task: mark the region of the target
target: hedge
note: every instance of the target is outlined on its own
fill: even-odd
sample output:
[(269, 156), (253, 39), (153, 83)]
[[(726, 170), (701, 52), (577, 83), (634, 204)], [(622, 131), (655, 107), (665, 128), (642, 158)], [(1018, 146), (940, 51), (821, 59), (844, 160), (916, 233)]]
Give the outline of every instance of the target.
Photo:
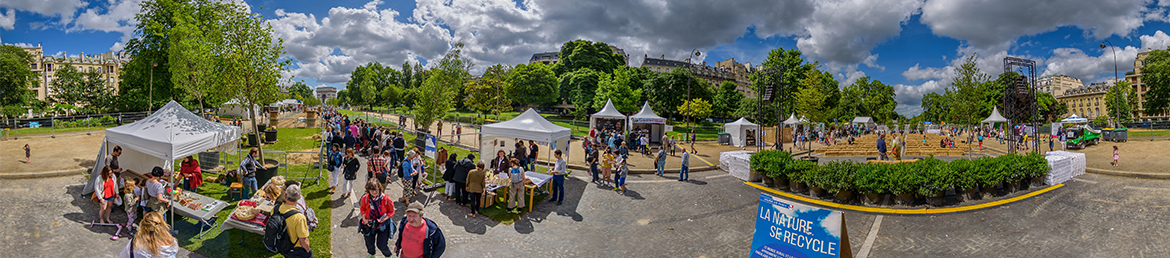
[(1050, 169), (1044, 156), (1034, 153), (1025, 155), (1009, 154), (993, 158), (987, 157), (970, 160), (964, 159), (947, 162), (931, 157), (924, 158), (912, 163), (884, 164), (866, 164), (845, 160), (829, 162), (819, 166), (815, 162), (795, 159), (788, 152), (772, 150), (757, 152), (751, 156), (750, 163), (751, 168), (766, 176), (779, 179), (786, 178), (792, 181), (822, 188), (831, 193), (843, 191), (853, 191), (865, 193), (914, 194), (925, 196), (935, 196), (951, 189), (972, 189), (978, 186), (995, 186), (1001, 183), (1019, 182), (1025, 179), (1046, 176)]

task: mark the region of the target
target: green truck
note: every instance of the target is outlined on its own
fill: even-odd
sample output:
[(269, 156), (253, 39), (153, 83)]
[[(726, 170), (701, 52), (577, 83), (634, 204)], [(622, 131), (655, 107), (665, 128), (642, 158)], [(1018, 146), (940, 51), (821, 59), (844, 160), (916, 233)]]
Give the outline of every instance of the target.
[(1080, 127), (1072, 127), (1067, 129), (1067, 139), (1066, 143), (1069, 148), (1083, 149), (1089, 145), (1097, 145), (1101, 137), (1101, 132), (1082, 126)]

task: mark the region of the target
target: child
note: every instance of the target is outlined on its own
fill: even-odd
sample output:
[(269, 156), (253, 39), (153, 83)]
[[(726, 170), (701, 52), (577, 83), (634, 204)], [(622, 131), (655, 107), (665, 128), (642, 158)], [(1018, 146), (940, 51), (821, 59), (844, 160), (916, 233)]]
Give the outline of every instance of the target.
[[(616, 186), (618, 186), (613, 189), (623, 195), (626, 193), (627, 189), (624, 183), (628, 174), (629, 170), (625, 159), (621, 159), (619, 169), (615, 181)], [(620, 191), (618, 190), (620, 187)]]
[(123, 199), (123, 207), (128, 219), (125, 226), (128, 232), (132, 232), (133, 225), (137, 217), (137, 203), (139, 199), (135, 192), (139, 181), (135, 178), (130, 178), (125, 181), (122, 197)]
[(27, 144), (25, 145), (24, 146), (24, 150), (26, 154), (26, 164), (29, 164), (30, 162), (30, 146), (31, 145)]
[(1118, 147), (1114, 145), (1113, 148), (1113, 160), (1111, 163), (1111, 165), (1115, 167), (1118, 166), (1119, 162), (1119, 151)]

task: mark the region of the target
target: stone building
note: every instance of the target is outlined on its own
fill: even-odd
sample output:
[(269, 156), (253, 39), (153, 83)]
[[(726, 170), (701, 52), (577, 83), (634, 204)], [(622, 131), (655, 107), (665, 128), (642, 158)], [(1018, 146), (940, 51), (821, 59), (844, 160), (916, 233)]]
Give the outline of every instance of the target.
[(662, 73), (669, 72), (675, 69), (688, 69), (698, 78), (705, 80), (709, 83), (716, 86), (720, 85), (725, 81), (729, 81), (737, 84), (737, 90), (747, 97), (752, 98), (756, 96), (755, 92), (751, 89), (751, 82), (748, 78), (753, 71), (749, 64), (747, 65), (735, 62), (733, 58), (718, 62), (713, 66), (708, 66), (706, 62), (698, 64), (691, 64), (689, 59), (681, 61), (665, 59), (664, 56), (659, 58), (650, 58), (645, 55), (641, 67), (646, 68), (653, 72)]
[(1134, 70), (1126, 73), (1125, 79), (1131, 83), (1132, 90), (1138, 93), (1138, 106), (1134, 108), (1136, 114), (1135, 115), (1138, 121), (1153, 121), (1170, 119), (1170, 112), (1164, 112), (1157, 114), (1149, 114), (1144, 112), (1145, 94), (1150, 88), (1143, 80), (1143, 76), (1142, 69), (1145, 64), (1145, 59), (1149, 56), (1150, 52), (1144, 52), (1138, 53), (1134, 61)]
[(1104, 83), (1095, 83), (1088, 86), (1084, 86), (1065, 90), (1057, 100), (1068, 105), (1068, 115), (1075, 114), (1091, 120), (1101, 116), (1105, 116), (1107, 111), (1106, 106), (1105, 94), (1109, 90), (1110, 86)]
[(34, 47), (21, 47), (33, 57), (33, 62), (29, 64), (31, 70), (39, 75), (30, 87), (38, 100), (45, 101), (53, 92), (51, 85), (55, 72), (68, 64), (73, 66), (80, 72), (97, 71), (109, 87), (116, 92), (120, 81), (120, 73), (130, 58), (129, 54), (125, 52), (109, 52), (93, 55), (89, 55), (83, 52), (76, 56), (69, 56), (67, 52), (63, 52), (61, 56), (46, 56), (40, 43)]
[(1066, 90), (1085, 86), (1080, 79), (1071, 77), (1066, 75), (1051, 75), (1053, 76), (1048, 76), (1037, 79), (1037, 90), (1041, 92), (1045, 92), (1053, 95), (1054, 98), (1060, 96)]

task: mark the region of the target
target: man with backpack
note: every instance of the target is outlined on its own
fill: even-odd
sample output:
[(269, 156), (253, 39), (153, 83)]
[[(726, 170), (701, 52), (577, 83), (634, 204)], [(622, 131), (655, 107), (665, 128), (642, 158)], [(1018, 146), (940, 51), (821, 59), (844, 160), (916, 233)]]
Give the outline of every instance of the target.
[(308, 239), (310, 233), (306, 217), (301, 211), (297, 209), (298, 201), (302, 198), (301, 193), (301, 188), (297, 185), (290, 185), (285, 190), (283, 196), (283, 203), (275, 207), (276, 211), (268, 220), (265, 226), (264, 235), (264, 241), (265, 247), (274, 252), (279, 253), (286, 257), (312, 257), (312, 251)]

